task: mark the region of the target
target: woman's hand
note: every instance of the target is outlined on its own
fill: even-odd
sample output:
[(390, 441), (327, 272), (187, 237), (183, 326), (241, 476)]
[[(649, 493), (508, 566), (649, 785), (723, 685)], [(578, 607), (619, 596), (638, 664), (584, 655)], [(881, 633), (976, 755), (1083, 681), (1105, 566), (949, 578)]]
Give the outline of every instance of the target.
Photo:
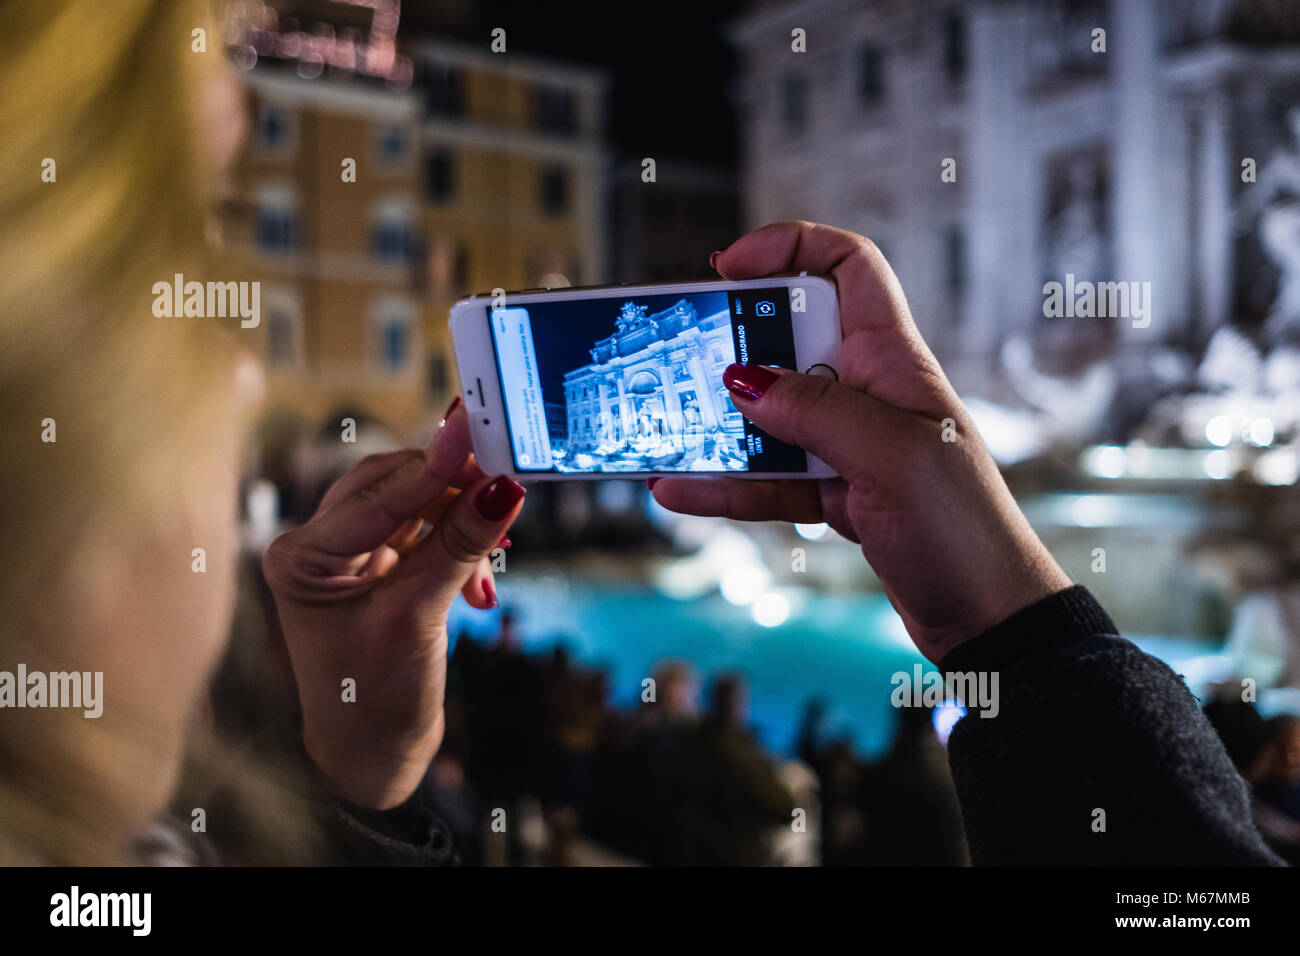
[[(275, 539), (262, 563), (275, 600), (299, 690), (306, 749), (339, 796), (360, 806), (383, 810), (401, 803), (416, 787), (442, 741), (448, 610), (458, 591), (475, 607), (486, 608), (496, 604), (488, 558), (520, 510), (525, 489), (504, 476), (488, 479), (473, 462), (465, 407), (457, 401), (426, 451), (408, 450), (367, 457), (331, 488), (308, 523)], [(436, 519), (432, 531), (420, 538), (421, 513)], [(355, 681), (355, 701), (345, 700), (344, 681)], [(452, 498), (440, 516), (429, 508)]]
[(787, 222), (770, 225), (741, 238), (712, 260), (722, 277), (734, 280), (807, 270), (832, 275), (838, 287), (843, 343), (837, 380), (758, 366), (732, 365), (723, 378), (739, 411), (768, 433), (804, 448), (830, 465), (841, 477), (822, 481), (668, 478), (652, 482), (657, 501), (673, 511), (738, 519), (829, 523), (837, 532), (859, 543), (920, 650), (932, 661), (1026, 606), (1071, 584), (1026, 522), (959, 399), (914, 324), (903, 291), (879, 249), (865, 237), (815, 223)]

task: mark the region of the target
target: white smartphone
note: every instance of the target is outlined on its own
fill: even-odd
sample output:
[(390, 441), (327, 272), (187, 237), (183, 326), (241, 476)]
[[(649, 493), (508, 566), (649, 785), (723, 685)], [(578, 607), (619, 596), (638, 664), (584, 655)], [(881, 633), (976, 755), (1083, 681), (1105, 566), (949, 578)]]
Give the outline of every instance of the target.
[(737, 411), (721, 378), (731, 363), (770, 365), (835, 376), (842, 338), (836, 290), (827, 278), (806, 274), (739, 281), (724, 280), (475, 294), (454, 304), (450, 321), (462, 390), (478, 464), (487, 474), (507, 474), (519, 480), (565, 480), (719, 474), (755, 478), (820, 478), (834, 474), (821, 460), (762, 431)]

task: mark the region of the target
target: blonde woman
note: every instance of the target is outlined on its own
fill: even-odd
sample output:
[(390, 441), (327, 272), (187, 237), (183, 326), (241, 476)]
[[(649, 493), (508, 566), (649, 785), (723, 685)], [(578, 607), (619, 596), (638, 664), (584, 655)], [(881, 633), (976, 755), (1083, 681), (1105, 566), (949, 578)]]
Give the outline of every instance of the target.
[[(0, 708), (0, 859), (7, 863), (120, 861), (167, 804), (232, 613), (237, 462), (259, 388), (258, 372), (205, 322), (152, 316), (153, 282), (207, 269), (199, 239), (215, 181), (239, 143), (238, 95), (218, 55), (194, 56), (189, 40), (204, 11), (173, 0), (51, 0), (5, 6), (0, 49), (0, 397), (4, 402), (0, 670), (104, 675), (93, 708)], [(975, 863), (1277, 863), (1252, 825), (1244, 785), (1178, 675), (1122, 639), (1096, 601), (1067, 577), (1029, 527), (914, 322), (900, 286), (878, 249), (862, 236), (811, 223), (779, 223), (747, 235), (714, 256), (713, 265), (728, 279), (811, 270), (836, 278), (844, 336), (839, 381), (753, 366), (730, 366), (723, 380), (746, 417), (833, 464), (841, 478), (813, 483), (670, 478), (651, 482), (658, 502), (674, 510), (746, 520), (825, 521), (861, 545), (918, 648), (950, 675), (967, 675), (995, 692), (951, 733), (949, 754)], [(370, 457), (340, 480), (305, 525), (274, 541), (264, 560), (301, 707), (301, 760), (307, 781), (284, 787), (306, 810), (277, 817), (303, 822), (302, 859), (446, 863), (446, 834), (419, 801), (419, 783), (443, 737), (447, 609), (458, 592), (479, 608), (495, 602), (485, 559), (519, 512), (524, 490), (507, 478), (482, 476), (471, 458), (465, 409), (455, 402), (429, 447)], [(1098, 806), (1114, 821), (1104, 835), (1088, 824)], [(719, 828), (735, 813), (724, 800), (710, 805)], [(258, 799), (243, 800), (263, 822), (272, 811)], [(207, 555), (203, 574), (191, 564), (197, 547)]]
[[(0, 364), (4, 460), (0, 505), (7, 546), (1, 593), (0, 672), (102, 674), (101, 715), (87, 718), (84, 708), (5, 705), (0, 711), (0, 863), (129, 863), (134, 842), (167, 804), (230, 623), (237, 549), (236, 480), (245, 436), (261, 392), (260, 372), (238, 353), (238, 322), (226, 336), (219, 320), (154, 317), (152, 285), (177, 273), (202, 277), (211, 268), (202, 241), (219, 177), (241, 143), (240, 94), (204, 5), (168, 0), (47, 0), (5, 5), (0, 33)], [(524, 490), (506, 479), (482, 476), (472, 464), (464, 411), (455, 407), (429, 448), (368, 458), (333, 488), (313, 521), (276, 544), (267, 556), (302, 707), (305, 763), (345, 814), (329, 839), (375, 844), (378, 859), (396, 834), (409, 861), (446, 859), (432, 824), (407, 802), (441, 739), (446, 610), (459, 589), (478, 607), (492, 603), (486, 556), (518, 514)], [(417, 512), (450, 490), (461, 491), (425, 538)], [(191, 31), (207, 24), (212, 53), (193, 52)], [(356, 704), (342, 704), (342, 681), (356, 681)], [(207, 570), (194, 571), (194, 549), (203, 548)]]

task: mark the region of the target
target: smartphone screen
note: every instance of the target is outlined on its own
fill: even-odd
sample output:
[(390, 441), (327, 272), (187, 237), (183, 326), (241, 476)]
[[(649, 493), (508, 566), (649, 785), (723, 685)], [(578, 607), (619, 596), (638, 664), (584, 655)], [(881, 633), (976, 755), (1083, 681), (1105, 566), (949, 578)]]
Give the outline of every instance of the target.
[(807, 457), (801, 449), (770, 437), (737, 411), (722, 381), (723, 370), (734, 362), (796, 367), (788, 286), (683, 293), (647, 293), (486, 307), (505, 404), (512, 454), (518, 471), (609, 474), (643, 472), (807, 472)]

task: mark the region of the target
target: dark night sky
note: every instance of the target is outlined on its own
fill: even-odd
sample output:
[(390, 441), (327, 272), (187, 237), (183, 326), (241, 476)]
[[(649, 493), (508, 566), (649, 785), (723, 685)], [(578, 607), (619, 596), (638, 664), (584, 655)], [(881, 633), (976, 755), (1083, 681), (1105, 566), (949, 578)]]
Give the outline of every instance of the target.
[(742, 8), (738, 0), (653, 0), (649, 2), (540, 2), (536, 0), (404, 0), (401, 31), (410, 38), (427, 31), (482, 44), (487, 50), (492, 29), (499, 26), (507, 30), (508, 51), (605, 68), (612, 80), (606, 104), (607, 134), (619, 157), (654, 155), (734, 163), (736, 155), (736, 121), (727, 93), (733, 72), (733, 52), (721, 34), (722, 25)]

